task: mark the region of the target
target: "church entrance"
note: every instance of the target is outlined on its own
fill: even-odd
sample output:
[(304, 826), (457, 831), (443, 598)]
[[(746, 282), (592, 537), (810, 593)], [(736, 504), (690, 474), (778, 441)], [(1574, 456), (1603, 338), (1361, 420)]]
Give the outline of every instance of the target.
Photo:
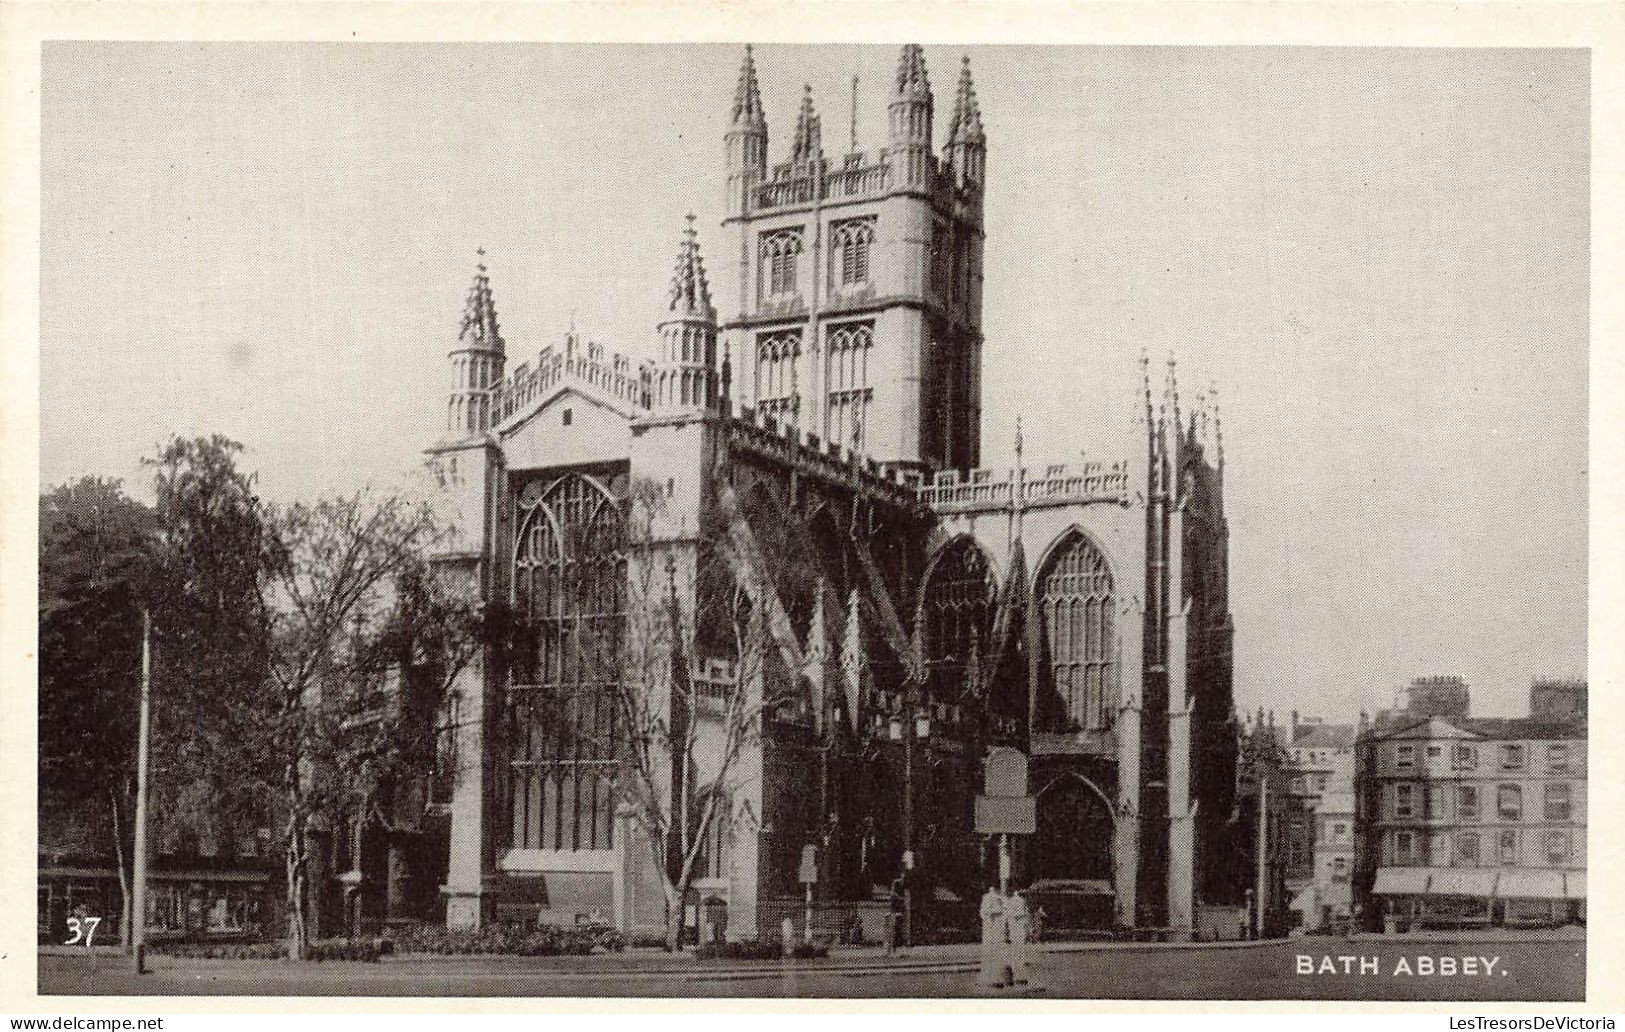
[(1114, 912), (1113, 863), (1114, 820), (1099, 787), (1075, 774), (1063, 774), (1042, 787), (1037, 797), (1037, 829), (1032, 841), (1031, 868), (1033, 880), (1028, 893), (1030, 905), (1044, 908), (1047, 927), (1062, 935), (1069, 930), (1094, 930), (1111, 928)]

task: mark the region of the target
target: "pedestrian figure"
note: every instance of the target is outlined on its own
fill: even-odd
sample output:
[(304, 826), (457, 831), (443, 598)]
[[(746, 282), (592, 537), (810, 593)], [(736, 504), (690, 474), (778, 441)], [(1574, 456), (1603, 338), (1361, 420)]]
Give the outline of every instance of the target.
[(1026, 985), (1029, 981), (1027, 954), (1030, 926), (1030, 913), (1026, 903), (1020, 893), (1012, 893), (1004, 902), (1004, 917), (1008, 932), (1011, 977), (1015, 985)]
[(904, 875), (900, 874), (891, 882), (888, 900), (888, 912), (886, 926), (886, 954), (891, 955), (899, 951), (904, 907), (905, 906)]
[(1006, 899), (995, 886), (990, 886), (980, 904), (981, 934), (980, 967), (977, 984), (984, 987), (1004, 988), (1010, 984), (1009, 959), (1005, 917)]

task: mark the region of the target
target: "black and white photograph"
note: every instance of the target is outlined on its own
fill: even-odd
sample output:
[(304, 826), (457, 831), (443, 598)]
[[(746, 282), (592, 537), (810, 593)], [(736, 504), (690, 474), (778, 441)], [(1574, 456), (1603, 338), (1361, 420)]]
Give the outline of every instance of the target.
[(953, 43), (923, 25), (916, 42), (558, 42), (46, 40), (39, 51), (36, 993), (51, 997), (522, 997), (1474, 1002), (1586, 1002), (1593, 71), (1588, 48)]

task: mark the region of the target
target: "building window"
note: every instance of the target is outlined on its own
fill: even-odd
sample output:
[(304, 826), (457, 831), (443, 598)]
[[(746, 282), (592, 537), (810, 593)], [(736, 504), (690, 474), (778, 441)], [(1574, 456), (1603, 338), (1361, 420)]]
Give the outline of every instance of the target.
[(1477, 786), (1467, 785), (1460, 785), (1457, 791), (1457, 817), (1462, 820), (1477, 820), (1479, 816), (1479, 790)]
[(1546, 820), (1565, 821), (1570, 819), (1571, 811), (1570, 786), (1566, 783), (1548, 783), (1544, 789), (1544, 815)]
[(1414, 837), (1413, 833), (1406, 831), (1395, 832), (1394, 841), (1394, 862), (1396, 866), (1410, 866), (1414, 861)]
[(564, 426), (572, 426), (573, 413), (571, 408), (567, 407), (562, 410), (561, 417), (561, 424)]
[(1446, 786), (1438, 784), (1429, 784), (1426, 790), (1426, 818), (1430, 820), (1439, 820), (1447, 818)]
[(1394, 806), (1394, 817), (1402, 819), (1408, 819), (1414, 817), (1414, 786), (1407, 784), (1400, 784), (1395, 786)]
[(1562, 743), (1553, 743), (1548, 746), (1548, 769), (1554, 773), (1564, 773), (1568, 771), (1569, 765), (1567, 745)]
[(1570, 854), (1570, 842), (1568, 833), (1561, 830), (1548, 831), (1546, 838), (1546, 850), (1548, 862), (1555, 866), (1564, 866), (1569, 862)]
[(1480, 840), (1478, 833), (1474, 832), (1460, 832), (1457, 836), (1457, 864), (1464, 866), (1476, 866), (1479, 862)]
[(1073, 530), (1059, 546), (1038, 582), (1036, 594), (1041, 618), (1043, 664), (1039, 719), (1047, 729), (1065, 731), (1109, 728), (1116, 700), (1118, 668), (1114, 614), (1115, 597), (1112, 577), (1104, 557), (1083, 534)]
[(616, 771), (616, 710), (621, 644), (625, 632), (627, 567), (621, 506), (597, 480), (570, 473), (539, 489), (523, 491), (514, 574), (514, 602), (529, 638), (516, 661), (508, 708), (510, 843), (515, 849), (604, 850), (612, 848), (613, 789)]
[(1302, 794), (1305, 790), (1305, 782), (1303, 776), (1299, 775), (1291, 778), (1291, 792), (1295, 794)]
[(923, 597), (924, 628), (929, 698), (953, 704), (978, 695), (994, 671), (986, 667), (986, 655), (993, 645), (991, 630), (996, 581), (983, 551), (968, 537), (960, 537), (949, 543), (929, 567)]
[(1415, 765), (1415, 745), (1402, 744), (1397, 746), (1395, 756), (1396, 766), (1400, 769), (1412, 769)]
[(1477, 748), (1471, 745), (1456, 745), (1454, 752), (1454, 761), (1456, 769), (1465, 770), (1471, 770), (1477, 767)]
[(828, 391), (825, 434), (828, 441), (860, 451), (862, 447), (868, 408), (873, 393), (868, 381), (868, 362), (873, 343), (873, 322), (832, 325), (826, 336), (826, 380)]
[(766, 295), (774, 297), (793, 295), (798, 292), (797, 273), (797, 261), (802, 248), (802, 229), (798, 228), (784, 229), (763, 234), (761, 241), (761, 280), (766, 289)]
[(870, 278), (870, 253), (874, 235), (874, 217), (842, 220), (832, 224), (830, 237), (832, 278), (836, 287), (849, 287), (868, 283)]
[(801, 335), (800, 330), (783, 330), (759, 335), (757, 342), (756, 391), (758, 413), (777, 419), (793, 418), (799, 408), (797, 367), (800, 353)]
[(1501, 748), (1501, 767), (1508, 770), (1522, 769), (1524, 765), (1524, 747), (1520, 744), (1504, 744)]
[(1348, 877), (1348, 862), (1346, 858), (1341, 857), (1333, 858), (1333, 878), (1336, 880), (1346, 880)]
[(1497, 794), (1497, 812), (1499, 819), (1507, 821), (1521, 821), (1522, 807), (1522, 797), (1521, 786), (1504, 784), (1498, 787)]
[(1515, 830), (1507, 829), (1500, 832), (1498, 836), (1498, 854), (1500, 863), (1504, 865), (1516, 865), (1518, 858), (1518, 836)]
[(1348, 833), (1348, 825), (1344, 822), (1337, 822), (1332, 825), (1333, 837), (1333, 841), (1337, 842), (1341, 842), (1345, 840)]
[(1437, 759), (1441, 757), (1442, 753), (1442, 746), (1430, 745), (1426, 747), (1426, 755), (1429, 760)]

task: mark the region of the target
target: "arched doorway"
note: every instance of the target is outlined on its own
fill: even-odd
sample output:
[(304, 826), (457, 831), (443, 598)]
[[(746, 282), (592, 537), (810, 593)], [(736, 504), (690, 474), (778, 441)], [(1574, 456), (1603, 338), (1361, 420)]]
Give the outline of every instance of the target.
[(1056, 932), (1110, 928), (1114, 919), (1113, 856), (1114, 818), (1101, 788), (1077, 773), (1066, 773), (1052, 779), (1037, 794), (1037, 828), (1031, 844), (1029, 867), (1032, 877), (1029, 902), (1045, 911), (1045, 925)]
[(1041, 789), (1037, 798), (1037, 830), (1033, 840), (1033, 875), (1035, 880), (1098, 881), (1110, 882), (1112, 878), (1112, 848), (1114, 821), (1106, 800), (1099, 789), (1081, 776), (1068, 774), (1055, 778)]

